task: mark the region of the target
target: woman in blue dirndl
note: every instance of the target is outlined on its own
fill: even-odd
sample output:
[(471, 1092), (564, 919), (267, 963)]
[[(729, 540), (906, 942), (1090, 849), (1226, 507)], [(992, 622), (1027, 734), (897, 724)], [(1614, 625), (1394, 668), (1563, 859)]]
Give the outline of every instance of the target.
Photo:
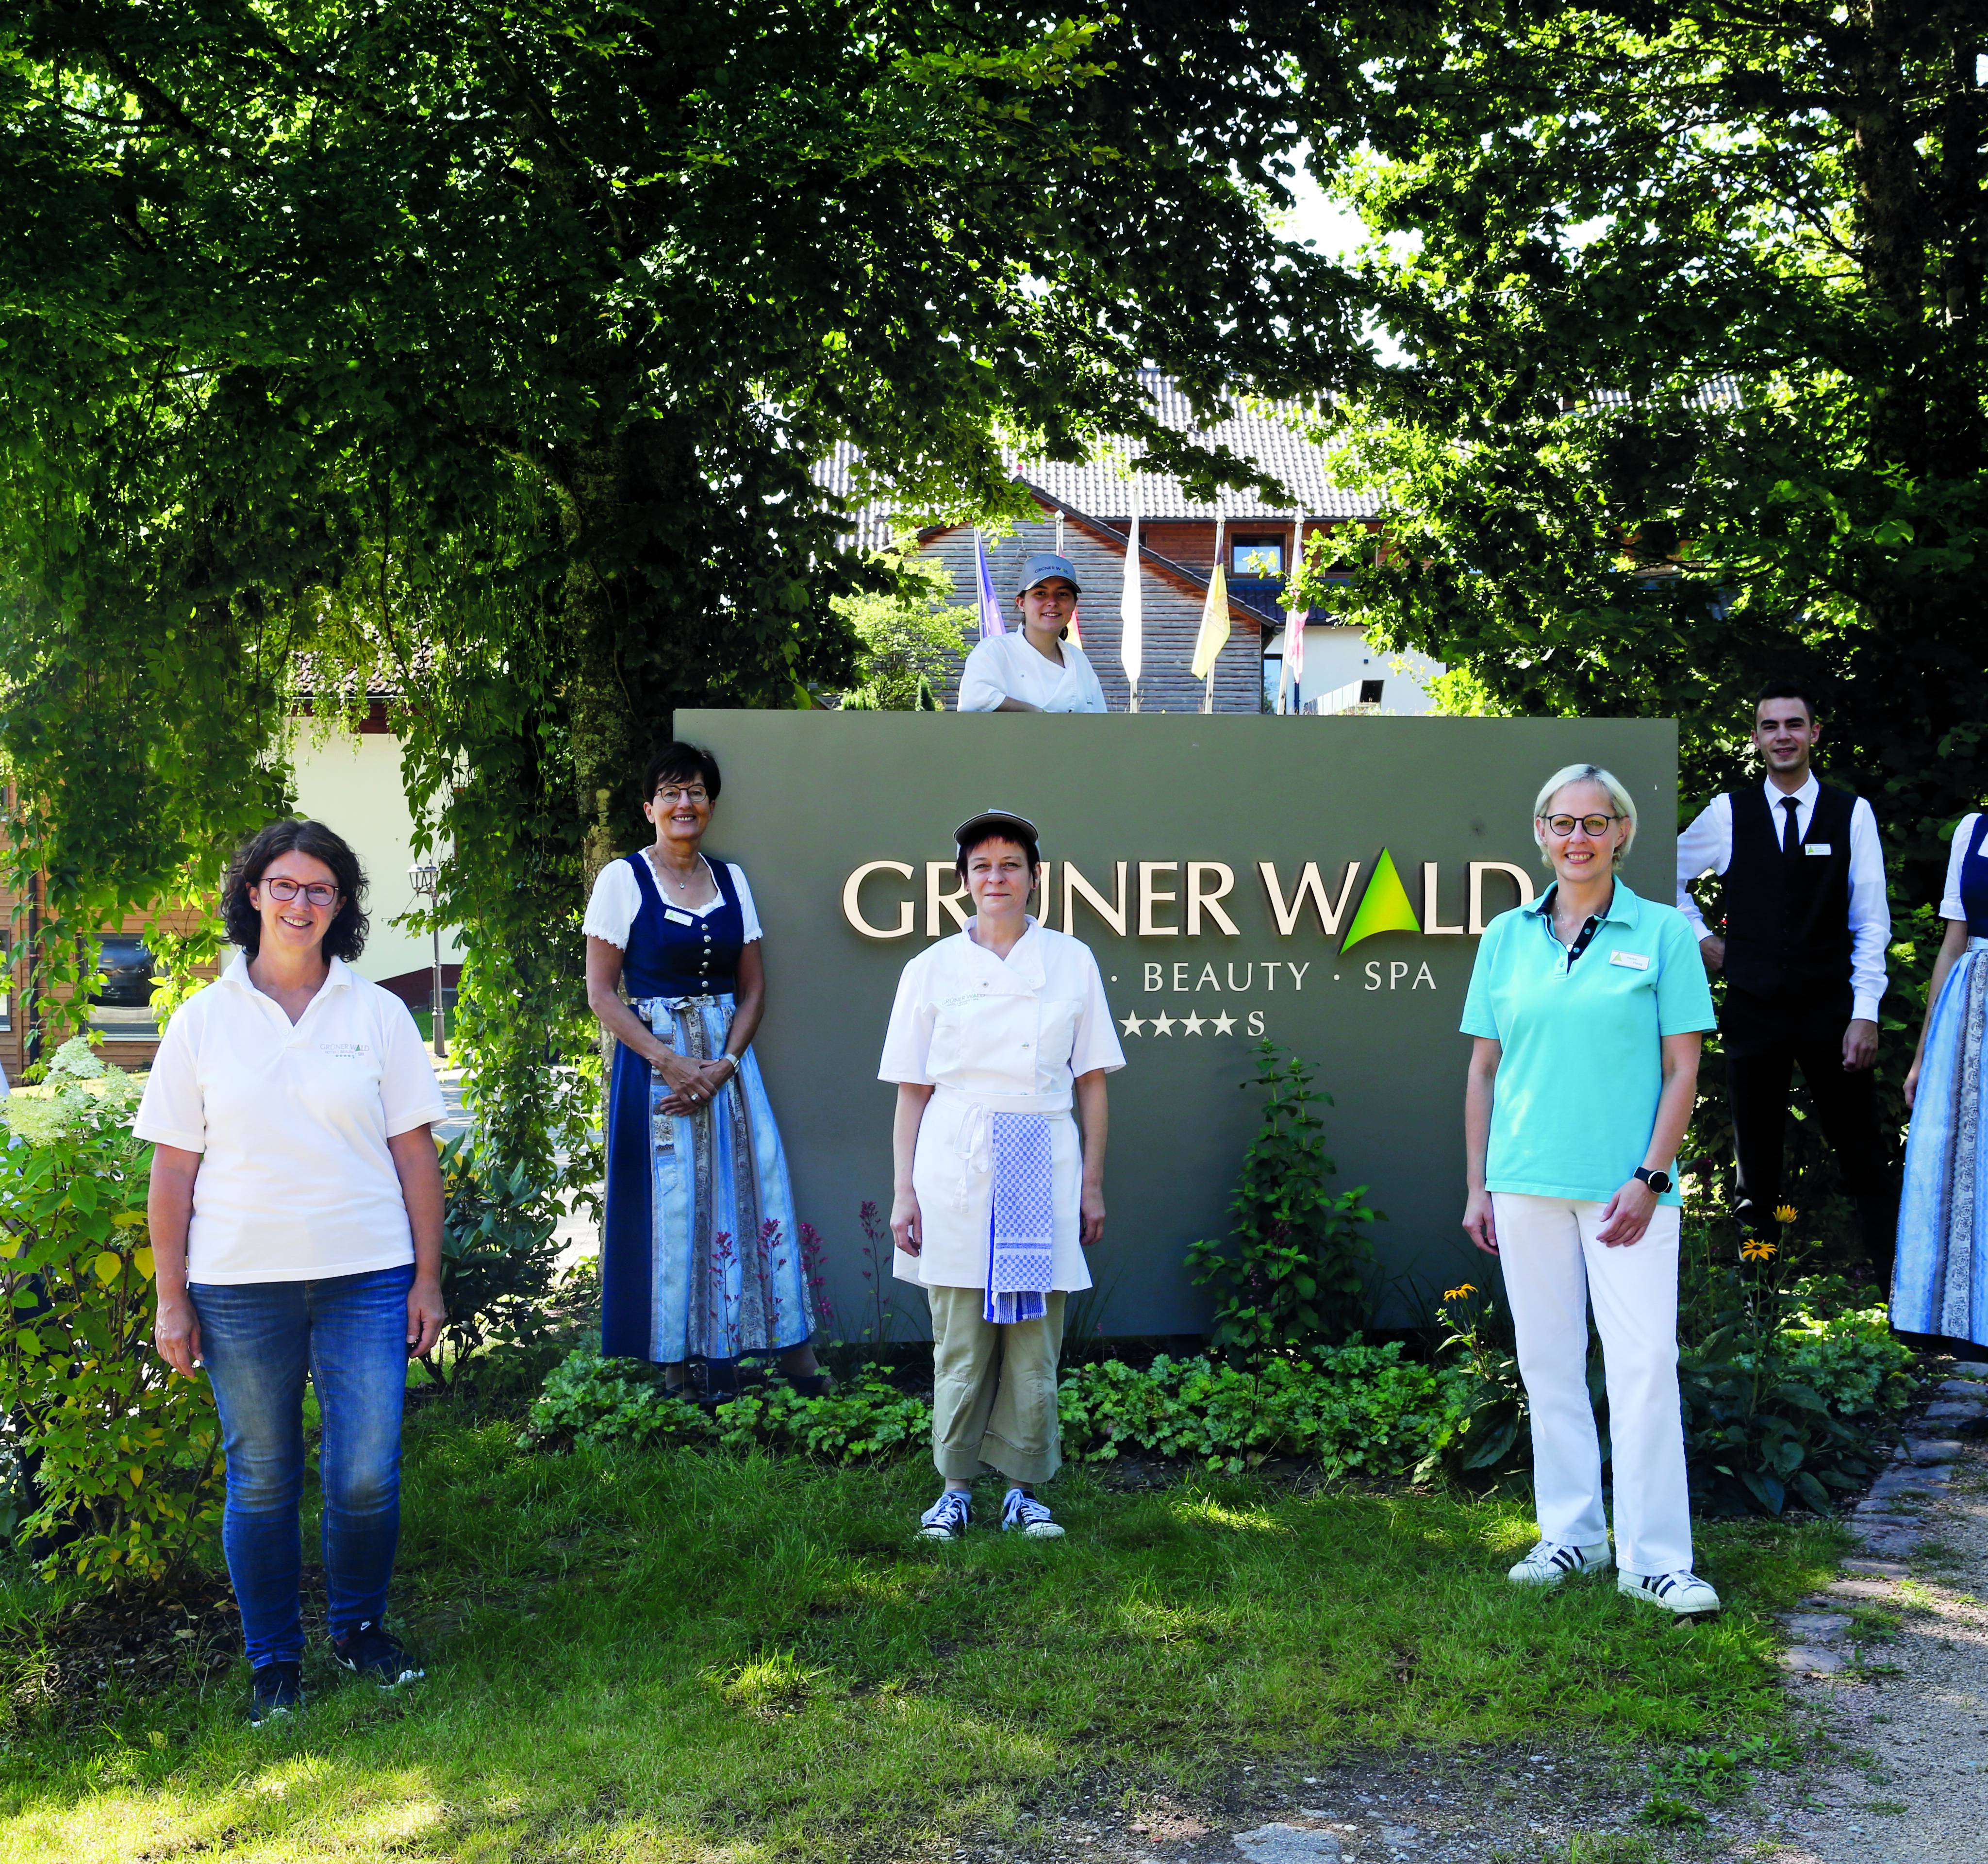
[(683, 1386), (691, 1362), (703, 1362), (706, 1402), (736, 1396), (740, 1356), (772, 1351), (796, 1387), (813, 1394), (825, 1388), (809, 1342), (813, 1328), (809, 1282), (782, 1141), (751, 1046), (765, 1003), (761, 929), (742, 869), (705, 858), (700, 845), (721, 786), (717, 763), (698, 747), (672, 743), (651, 757), (644, 780), (644, 812), (658, 831), (654, 845), (608, 864), (597, 878), (584, 922), (589, 1006), (615, 1040), (608, 1098), (602, 1320), (603, 1355), (643, 1358), (664, 1366), (667, 1389)]
[(1906, 1153), (1892, 1301), (1892, 1323), (1900, 1331), (1936, 1336), (1940, 1342), (1988, 1345), (1988, 1125), (1983, 1112), (1983, 1021), (1988, 1019), (1988, 816), (1977, 812), (1963, 819), (1953, 837), (1941, 912), (1947, 929), (1933, 969), (1927, 1014), (1905, 1091), (1912, 1115)]

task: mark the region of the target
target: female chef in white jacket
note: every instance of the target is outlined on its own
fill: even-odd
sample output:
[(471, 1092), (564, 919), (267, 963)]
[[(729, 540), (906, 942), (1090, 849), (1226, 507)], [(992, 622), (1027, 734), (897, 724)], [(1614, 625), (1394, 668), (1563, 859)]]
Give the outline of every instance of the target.
[(972, 649), (962, 670), (956, 709), (960, 712), (1105, 712), (1107, 709), (1098, 678), (1080, 647), (1061, 638), (1075, 613), (1080, 591), (1073, 566), (1066, 556), (1047, 552), (1033, 554), (1024, 564), (1021, 589), (1016, 599), (1023, 624), (1019, 632), (989, 636)]
[(986, 1466), (1007, 1477), (1002, 1527), (1041, 1538), (1063, 1534), (1033, 1489), (1054, 1475), (1061, 1461), (1056, 1382), (1067, 1294), (1092, 1285), (1083, 1252), (1102, 1235), (1107, 1074), (1124, 1064), (1094, 956), (1083, 942), (1037, 923), (1025, 910), (1040, 870), (1036, 829), (1025, 817), (989, 810), (958, 829), (957, 868), (977, 910), (966, 930), (929, 947), (905, 966), (893, 1010), (879, 1077), (899, 1084), (894, 1135), (895, 1274), (925, 1288), (935, 1335), (934, 1456), (945, 1491), (921, 1520), (925, 1537), (958, 1539), (969, 1524), (971, 1483)]

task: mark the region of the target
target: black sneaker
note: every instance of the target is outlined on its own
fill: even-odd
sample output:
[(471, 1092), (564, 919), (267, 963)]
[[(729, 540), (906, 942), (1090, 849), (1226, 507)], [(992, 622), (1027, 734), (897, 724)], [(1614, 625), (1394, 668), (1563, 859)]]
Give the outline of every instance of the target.
[(259, 1726), (274, 1718), (286, 1717), (302, 1708), (303, 1700), (300, 1679), (301, 1665), (296, 1661), (277, 1661), (258, 1667), (253, 1673), (253, 1693), (249, 1713), (250, 1724)]
[(384, 1689), (392, 1689), (404, 1683), (420, 1680), (425, 1673), (409, 1659), (402, 1646), (374, 1621), (363, 1621), (351, 1634), (331, 1640), (331, 1651), (335, 1662)]

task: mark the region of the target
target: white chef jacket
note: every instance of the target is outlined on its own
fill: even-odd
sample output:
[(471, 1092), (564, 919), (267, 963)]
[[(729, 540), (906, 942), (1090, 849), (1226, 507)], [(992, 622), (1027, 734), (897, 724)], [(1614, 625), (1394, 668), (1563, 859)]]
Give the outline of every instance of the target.
[(1073, 1291), (1093, 1285), (1080, 1243), (1081, 1145), (1072, 1109), (1074, 1077), (1097, 1070), (1116, 1071), (1125, 1063), (1094, 956), (1084, 942), (1031, 919), (1005, 960), (972, 941), (969, 930), (938, 941), (905, 965), (892, 1011), (878, 1075), (883, 1081), (934, 1086), (919, 1128), (912, 1173), (924, 1232), (921, 1257), (893, 1252), (895, 1275), (925, 1285), (985, 1288), (988, 1274), (993, 1169), (986, 1135), (988, 1115), (1004, 1111), (1045, 1115), (1051, 1127), (1053, 1225), (1052, 1290)]
[(1107, 709), (1098, 678), (1082, 649), (1067, 640), (1060, 643), (1064, 663), (1060, 668), (1031, 647), (1019, 628), (1012, 632), (983, 639), (969, 653), (962, 674), (956, 709), (962, 712), (997, 711), (1003, 699), (1013, 698), (1048, 712), (1104, 713)]
[[(1858, 797), (1853, 803), (1848, 850), (1850, 897), (1847, 921), (1853, 938), (1851, 966), (1854, 1020), (1878, 1020), (1879, 1002), (1888, 985), (1885, 958), (1891, 931), (1883, 859), (1875, 815), (1867, 799)], [(1731, 795), (1721, 792), (1679, 835), (1676, 843), (1676, 905), (1700, 939), (1709, 935), (1688, 883), (1708, 871), (1723, 875), (1733, 856)], [(1813, 773), (1794, 794), (1797, 837), (1806, 834), (1821, 787)], [(1763, 783), (1776, 841), (1782, 837), (1784, 813), (1780, 805), (1787, 794), (1768, 779)]]

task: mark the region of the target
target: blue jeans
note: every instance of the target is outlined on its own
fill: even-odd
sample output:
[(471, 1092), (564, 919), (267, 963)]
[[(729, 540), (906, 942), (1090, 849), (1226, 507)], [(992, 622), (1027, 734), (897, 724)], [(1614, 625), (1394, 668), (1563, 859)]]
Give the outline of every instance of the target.
[(300, 1504), (305, 1468), (302, 1401), (306, 1371), (316, 1389), (322, 1419), (323, 1554), (327, 1582), (329, 1632), (335, 1639), (383, 1615), (398, 1534), (401, 1426), (407, 1367), (407, 1298), (415, 1272), (412, 1264), (319, 1280), (190, 1286), (207, 1369), (217, 1401), (228, 1464), (222, 1541), (252, 1666), (302, 1659)]

